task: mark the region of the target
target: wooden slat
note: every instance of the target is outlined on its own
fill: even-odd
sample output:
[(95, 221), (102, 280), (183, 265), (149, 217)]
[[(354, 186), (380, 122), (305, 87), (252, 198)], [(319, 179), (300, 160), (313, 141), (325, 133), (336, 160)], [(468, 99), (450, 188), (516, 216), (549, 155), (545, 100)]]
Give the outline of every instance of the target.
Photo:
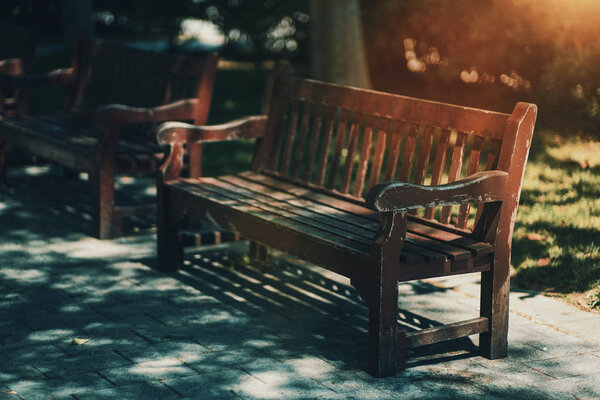
[[(456, 140), (454, 146), (451, 161), (450, 169), (448, 179), (448, 183), (456, 181), (460, 175), (462, 164), (464, 156), (464, 148), (466, 140), (466, 135), (461, 132), (457, 132)], [(451, 218), (452, 206), (446, 206), (442, 208), (440, 222), (447, 224), (450, 223)]]
[(474, 135), (501, 139), (509, 114), (506, 114), (436, 102), (396, 95), (308, 80), (293, 78), (290, 83), (290, 92), (293, 97), (337, 106), (366, 114), (378, 115), (392, 119), (400, 119), (424, 126), (439, 127), (446, 130), (468, 132)]
[(346, 147), (347, 152), (342, 177), (340, 192), (345, 193), (349, 193), (349, 190), (352, 176), (352, 172), (354, 168), (354, 160), (359, 141), (359, 137), (362, 120), (361, 116), (354, 114), (350, 129), (350, 134), (347, 149)]
[(433, 140), (433, 129), (429, 127), (426, 127), (422, 139), (420, 150), (419, 159), (416, 172), (414, 183), (419, 185), (423, 185), (429, 163), (430, 156)]
[[(234, 176), (225, 176), (218, 179), (232, 184), (236, 186), (234, 190), (247, 194), (251, 198), (264, 200), (268, 204), (283, 208), (293, 213), (314, 219), (318, 215), (317, 220), (319, 224), (332, 225), (347, 232), (348, 237), (358, 235), (361, 241), (370, 244), (377, 233), (379, 223), (375, 220), (366, 220), (360, 216), (352, 213), (343, 211), (311, 201), (271, 188)], [(408, 233), (407, 238), (407, 244), (401, 256), (401, 261), (410, 263), (423, 261), (432, 262), (446, 262), (447, 258), (454, 259), (462, 259), (471, 255), (471, 253), (461, 248), (441, 245), (437, 249), (433, 240)], [(286, 202), (287, 206), (280, 202)], [(247, 193), (252, 190), (252, 194)]]
[(385, 181), (391, 181), (395, 179), (396, 171), (400, 152), (400, 148), (402, 136), (403, 124), (399, 121), (394, 121), (390, 137), (390, 146), (389, 146), (387, 163), (385, 177)]
[[(431, 185), (439, 185), (441, 181), (445, 164), (446, 154), (450, 133), (450, 132), (446, 130), (441, 130), (440, 137), (437, 146), (436, 154), (433, 167), (432, 174)], [(432, 219), (435, 212), (435, 208), (430, 207), (425, 210), (425, 218)]]
[(377, 141), (372, 160), (371, 171), (368, 185), (368, 189), (370, 189), (380, 181), (380, 176), (384, 158), (385, 154), (387, 138), (387, 130), (389, 127), (389, 120), (385, 119), (380, 119), (380, 125), (377, 132)]
[(326, 187), (332, 190), (335, 186), (336, 180), (338, 176), (338, 170), (346, 138), (347, 130), (347, 125), (349, 121), (351, 115), (349, 111), (345, 110), (341, 110), (340, 120), (336, 132), (335, 142), (334, 146), (335, 146), (331, 164), (329, 170), (329, 174)]
[[(474, 255), (478, 256), (491, 253), (494, 251), (494, 246), (488, 243), (480, 242), (469, 237), (464, 236), (449, 232), (434, 226), (435, 222), (432, 222), (428, 225), (429, 220), (411, 216), (408, 222), (408, 228), (410, 232), (423, 236), (450, 244), (453, 246), (460, 247), (470, 251)], [(417, 221), (411, 219), (413, 218), (417, 220)]]
[(288, 101), (277, 96), (277, 92), (274, 92), (269, 105), (269, 116), (265, 128), (265, 135), (267, 135), (262, 145), (265, 148), (259, 153), (260, 159), (253, 164), (253, 168), (264, 166), (268, 169), (275, 171), (278, 169), (282, 149), (283, 133), (285, 123), (289, 121), (289, 115), (288, 110), (291, 106)]
[[(310, 189), (301, 187), (264, 175), (251, 172), (245, 172), (238, 175), (242, 178), (252, 182), (256, 182), (301, 198), (306, 199), (329, 206), (336, 209), (346, 211), (364, 219), (366, 225), (371, 221), (375, 221), (379, 222), (380, 217), (378, 213), (363, 206), (336, 198), (329, 195), (323, 194)], [(453, 246), (465, 249), (469, 251), (474, 255), (479, 256), (493, 252), (494, 247), (487, 243), (480, 242), (460, 234), (450, 232), (451, 227), (445, 226), (440, 226), (437, 222), (417, 217), (409, 216), (408, 225), (409, 232), (442, 242), (447, 242)]]
[(208, 197), (204, 197), (202, 190), (198, 185), (186, 188), (187, 184), (180, 186), (180, 181), (168, 183), (168, 189), (175, 202), (187, 208), (190, 216), (206, 217), (208, 211), (212, 221), (219, 226), (226, 227), (233, 232), (243, 232), (246, 238), (302, 258), (347, 277), (362, 280), (367, 279), (368, 275), (364, 267), (369, 258), (369, 254), (344, 246), (336, 240), (331, 240), (313, 233), (303, 227), (283, 221), (254, 207), (240, 206), (230, 203), (223, 203), (227, 198), (208, 192)]
[[(490, 147), (487, 156), (485, 170), (487, 171), (496, 169), (501, 142), (494, 140), (490, 140)], [(482, 203), (478, 204), (475, 221), (478, 221), (482, 213), (484, 208)]]
[(289, 119), (288, 132), (283, 152), (282, 165), (280, 170), (285, 176), (289, 173), (292, 151), (296, 134), (299, 114), (300, 102), (297, 100), (293, 100), (291, 114)]
[(471, 335), (486, 332), (489, 330), (489, 320), (485, 316), (468, 320), (445, 325), (438, 326), (421, 330), (416, 332), (412, 332), (406, 333), (406, 340), (408, 348), (414, 348)]
[(375, 121), (373, 117), (367, 117), (366, 124), (362, 139), (361, 148), (354, 186), (353, 194), (358, 197), (361, 196), (364, 188), (365, 180), (371, 152), (373, 136), (373, 126)]
[[(469, 158), (469, 162), (466, 173), (468, 177), (469, 176), (477, 172), (478, 172), (481, 153), (484, 143), (484, 139), (479, 137), (474, 137), (473, 145), (470, 152)], [(463, 229), (467, 227), (467, 222), (471, 205), (469, 204), (460, 205), (457, 224), (458, 227)]]
[(315, 160), (318, 142), (319, 140), (322, 121), (323, 116), (327, 110), (326, 111), (326, 107), (320, 104), (315, 107), (315, 115), (313, 120), (312, 129), (310, 130), (309, 151), (304, 172), (303, 180), (310, 183), (311, 179), (313, 170), (313, 165)]
[[(355, 242), (356, 246), (369, 249), (377, 230), (377, 224), (372, 224), (370, 229), (366, 229), (357, 224), (350, 223), (351, 216), (342, 219), (328, 213), (316, 212), (313, 207), (296, 206), (288, 201), (279, 201), (265, 194), (263, 190), (255, 186), (253, 191), (246, 185), (232, 177), (223, 177), (219, 178), (199, 178), (197, 182), (206, 189), (242, 202), (291, 220)], [(434, 262), (448, 264), (448, 254), (431, 246), (418, 245), (428, 240), (413, 240), (411, 235), (404, 247), (401, 257), (401, 261), (410, 263), (421, 262)]]
[(330, 107), (327, 114), (324, 111), (323, 115), (327, 115), (326, 119), (325, 124), (324, 133), (324, 137), (320, 147), (319, 161), (318, 163), (315, 184), (321, 186), (324, 184), (326, 171), (327, 171), (327, 162), (329, 155), (329, 150), (331, 143), (333, 134), (334, 126), (335, 119), (338, 111), (336, 107)]
[[(426, 127), (422, 136), (420, 147), (419, 158), (418, 163), (416, 169), (414, 183), (420, 185), (424, 183), (425, 178), (429, 164), (430, 155), (433, 141), (433, 129), (430, 127)], [(418, 214), (416, 209), (414, 210), (410, 210), (408, 214), (414, 215)]]
[[(366, 240), (371, 241), (375, 236), (379, 224), (377, 218), (369, 219), (365, 219), (364, 216), (358, 215), (351, 212), (339, 210), (323, 204), (309, 200), (303, 199), (289, 193), (273, 188), (252, 182), (237, 176), (226, 176), (218, 178), (237, 186), (241, 190), (250, 190), (254, 192), (253, 197), (258, 198), (268, 196), (270, 201), (282, 201), (290, 204), (296, 210), (301, 209), (301, 211), (292, 211), (307, 215), (309, 209), (311, 213), (316, 213), (322, 216), (335, 221), (335, 225), (351, 232), (360, 234)], [(448, 245), (437, 240), (435, 240), (409, 232), (407, 235), (407, 243), (438, 253), (441, 253), (453, 260), (459, 260), (467, 258), (471, 256), (471, 252), (461, 247)], [(429, 253), (428, 258), (435, 260), (443, 260), (444, 257), (437, 255), (433, 256)]]
[(331, 238), (336, 237), (342, 238), (346, 246), (367, 251), (370, 247), (370, 238), (355, 232), (351, 232), (347, 227), (330, 218), (323, 217), (308, 210), (296, 208), (284, 202), (279, 202), (259, 196), (252, 192), (244, 190), (239, 187), (232, 187), (228, 182), (212, 178), (202, 178), (198, 181), (205, 189), (236, 200), (241, 203), (249, 205), (271, 213), (280, 218), (310, 227), (323, 232)]
[[(305, 146), (308, 134), (308, 129), (310, 117), (313, 111), (315, 105), (312, 103), (304, 103), (303, 113), (298, 134), (298, 138), (294, 146), (295, 152), (292, 176), (293, 179), (298, 179), (300, 175), (300, 171), (302, 167), (302, 161), (304, 157), (305, 153)], [(307, 165), (306, 167), (308, 170), (310, 166)]]
[(286, 213), (274, 212), (265, 207), (258, 206), (249, 201), (245, 201), (233, 192), (227, 191), (221, 191), (216, 189), (214, 185), (198, 185), (196, 180), (191, 180), (183, 179), (170, 184), (174, 187), (197, 195), (212, 202), (220, 204), (228, 208), (237, 210), (246, 214), (250, 214), (263, 220), (271, 222), (278, 226), (287, 228), (306, 235), (318, 238), (323, 241), (327, 242), (336, 247), (344, 247), (355, 252), (362, 252), (366, 254), (370, 251), (368, 246), (361, 245), (355, 241), (347, 239), (323, 230), (286, 217)]
[(398, 180), (404, 182), (409, 182), (412, 165), (414, 157), (417, 140), (418, 126), (410, 126), (408, 133), (406, 143), (404, 147), (404, 152), (402, 164), (399, 174)]

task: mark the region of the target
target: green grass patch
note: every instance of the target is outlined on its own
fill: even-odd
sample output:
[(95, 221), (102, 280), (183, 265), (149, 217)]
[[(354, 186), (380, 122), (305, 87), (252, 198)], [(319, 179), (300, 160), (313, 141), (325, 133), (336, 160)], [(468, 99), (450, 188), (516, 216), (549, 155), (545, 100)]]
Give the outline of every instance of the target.
[[(565, 295), (600, 292), (600, 153), (594, 154), (587, 150), (599, 144), (578, 139), (568, 140), (546, 132), (536, 132), (529, 162), (527, 166), (513, 240), (512, 264), (514, 268), (512, 281), (521, 287)], [(600, 302), (590, 300), (588, 305), (598, 307)]]

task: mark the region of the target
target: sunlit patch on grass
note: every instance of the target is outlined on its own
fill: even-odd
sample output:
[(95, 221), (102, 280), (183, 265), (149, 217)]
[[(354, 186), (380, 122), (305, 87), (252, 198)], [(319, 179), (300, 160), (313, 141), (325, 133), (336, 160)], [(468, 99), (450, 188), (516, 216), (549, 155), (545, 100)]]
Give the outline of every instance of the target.
[(561, 145), (554, 147), (550, 147), (548, 150), (548, 154), (557, 160), (567, 162), (574, 162), (579, 164), (583, 168), (594, 168), (600, 166), (600, 142), (587, 142), (580, 139), (576, 139), (568, 141), (563, 141), (559, 138), (558, 141)]

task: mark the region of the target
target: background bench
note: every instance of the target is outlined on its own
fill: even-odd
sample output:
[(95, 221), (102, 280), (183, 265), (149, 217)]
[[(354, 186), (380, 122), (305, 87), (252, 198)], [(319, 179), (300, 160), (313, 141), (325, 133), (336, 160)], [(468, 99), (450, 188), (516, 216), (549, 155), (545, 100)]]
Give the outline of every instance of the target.
[[(187, 216), (204, 218), (263, 245), (279, 249), (346, 276), (369, 306), (369, 371), (377, 376), (388, 376), (404, 366), (405, 349), (479, 333), (481, 354), (492, 359), (507, 356), (509, 271), (511, 238), (523, 176), (537, 111), (535, 105), (518, 103), (511, 115), (289, 77), (281, 68), (276, 71), (267, 85), (266, 115), (249, 117), (218, 126), (194, 126), (173, 122), (160, 126), (158, 141), (171, 147), (158, 184), (158, 268), (169, 271), (181, 266), (183, 255), (179, 230)], [(481, 272), (481, 315), (476, 318), (407, 334), (398, 324), (398, 282), (472, 272)], [(230, 176), (180, 178), (184, 145), (240, 138), (257, 138), (252, 170)]]
[[(121, 220), (124, 215), (155, 209), (153, 205), (137, 207), (116, 207), (114, 203), (114, 178), (117, 173), (132, 173), (142, 171), (156, 171), (164, 150), (157, 145), (154, 136), (154, 124), (159, 121), (178, 120), (201, 124), (207, 121), (218, 56), (190, 57), (161, 54), (139, 50), (127, 46), (98, 41), (88, 43), (80, 41), (75, 54), (72, 68), (55, 71), (42, 76), (26, 76), (10, 82), (18, 88), (40, 85), (58, 85), (67, 87), (68, 95), (63, 113), (39, 116), (11, 116), (0, 120), (0, 140), (29, 151), (47, 160), (73, 170), (88, 172), (92, 190), (96, 233), (101, 239), (121, 234)], [(200, 155), (199, 145), (189, 147), (189, 158), (194, 159)], [(191, 177), (200, 172), (190, 169)]]

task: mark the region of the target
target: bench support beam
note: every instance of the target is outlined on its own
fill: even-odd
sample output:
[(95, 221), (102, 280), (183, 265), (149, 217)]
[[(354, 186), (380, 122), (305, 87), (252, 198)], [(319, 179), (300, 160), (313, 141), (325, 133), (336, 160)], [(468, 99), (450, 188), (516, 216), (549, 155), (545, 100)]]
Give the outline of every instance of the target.
[(406, 334), (406, 344), (408, 348), (414, 348), (449, 340), (489, 331), (489, 322), (488, 318), (482, 317), (472, 319), (425, 329), (419, 331)]

